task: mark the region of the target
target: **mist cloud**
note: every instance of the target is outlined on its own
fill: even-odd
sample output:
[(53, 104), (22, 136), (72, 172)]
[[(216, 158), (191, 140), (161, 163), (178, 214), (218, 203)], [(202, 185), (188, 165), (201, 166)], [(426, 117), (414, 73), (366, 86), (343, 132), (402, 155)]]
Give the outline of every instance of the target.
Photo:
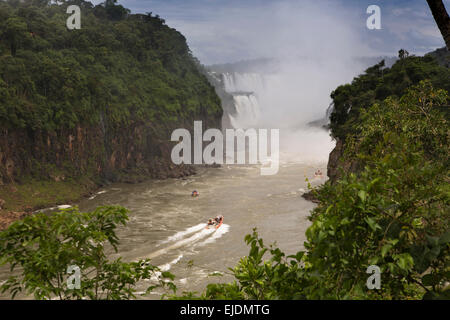
[[(167, 21), (168, 25), (177, 29), (185, 35), (192, 50), (202, 63), (207, 64), (231, 62), (244, 59), (278, 56), (288, 54), (319, 55), (342, 54), (371, 56), (382, 55), (395, 55), (401, 47), (415, 54), (422, 54), (445, 45), (429, 10), (425, 0), (315, 0), (247, 0), (243, 1), (231, 0), (123, 0), (119, 2), (136, 12), (152, 12), (161, 16)], [(382, 30), (367, 30), (366, 25), (366, 8), (372, 4), (380, 5), (382, 14)], [(445, 5), (450, 8), (450, 0), (444, 0)]]

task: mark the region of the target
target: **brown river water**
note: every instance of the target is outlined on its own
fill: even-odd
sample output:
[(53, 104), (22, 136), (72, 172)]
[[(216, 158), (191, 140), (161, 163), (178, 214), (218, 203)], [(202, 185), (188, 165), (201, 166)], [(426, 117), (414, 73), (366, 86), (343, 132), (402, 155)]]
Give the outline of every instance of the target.
[[(244, 241), (244, 237), (256, 227), (267, 245), (275, 242), (286, 254), (292, 254), (302, 249), (306, 230), (310, 223), (307, 218), (315, 205), (300, 196), (307, 190), (306, 177), (314, 187), (326, 181), (324, 177), (315, 177), (314, 172), (318, 169), (326, 173), (326, 158), (320, 161), (282, 160), (277, 175), (261, 176), (259, 166), (223, 165), (219, 168), (199, 168), (197, 174), (183, 179), (153, 180), (137, 184), (112, 184), (98, 191), (93, 197), (84, 199), (77, 204), (81, 211), (88, 211), (102, 205), (120, 205), (130, 209), (128, 225), (117, 228), (120, 241), (119, 253), (109, 252), (111, 258), (121, 257), (126, 261), (133, 261), (142, 258), (151, 258), (153, 264), (174, 274), (178, 292), (189, 291), (202, 292), (210, 282), (226, 282), (233, 280), (227, 269), (236, 265), (240, 258), (248, 254), (249, 250)], [(224, 216), (224, 224), (217, 230), (205, 230), (205, 221), (220, 214)], [(0, 282), (5, 280), (10, 274), (8, 268), (0, 267)], [(159, 299), (162, 292), (157, 290), (144, 298), (149, 299)], [(143, 291), (150, 283), (144, 282), (139, 284), (138, 291)], [(199, 191), (199, 197), (193, 198), (191, 194), (193, 190)], [(224, 274), (220, 277), (210, 275), (217, 271)], [(330, 147), (328, 144), (324, 156), (329, 152)], [(4, 293), (0, 299), (9, 298)]]

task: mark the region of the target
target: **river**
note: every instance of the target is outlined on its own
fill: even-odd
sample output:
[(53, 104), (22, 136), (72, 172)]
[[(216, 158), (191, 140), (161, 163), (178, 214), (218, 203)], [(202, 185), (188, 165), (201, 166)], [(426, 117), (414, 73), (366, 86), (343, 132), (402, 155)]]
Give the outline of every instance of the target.
[[(122, 205), (130, 210), (129, 223), (117, 231), (120, 239), (119, 254), (125, 261), (132, 261), (141, 258), (151, 258), (153, 263), (176, 275), (175, 283), (180, 291), (194, 291), (201, 292), (211, 282), (232, 280), (226, 269), (235, 265), (241, 257), (249, 253), (243, 237), (256, 227), (268, 245), (274, 241), (288, 254), (294, 253), (303, 248), (305, 230), (309, 225), (307, 217), (314, 204), (302, 198), (302, 194), (307, 188), (306, 177), (314, 186), (324, 182), (323, 178), (314, 177), (314, 173), (318, 168), (326, 173), (326, 163), (319, 163), (314, 166), (298, 163), (284, 163), (276, 176), (261, 176), (258, 166), (243, 166), (225, 165), (220, 168), (200, 168), (196, 175), (183, 179), (155, 180), (134, 185), (124, 184), (114, 184), (101, 190), (94, 198), (84, 200), (78, 204), (81, 210), (91, 210), (100, 205)], [(225, 217), (223, 226), (216, 230), (205, 230), (205, 220), (220, 214)], [(223, 277), (209, 276), (215, 271), (223, 273)], [(192, 190), (197, 190), (200, 195), (194, 199), (191, 195)], [(152, 296), (156, 297), (161, 293), (156, 290)]]
[[(306, 178), (314, 186), (322, 184), (326, 176), (316, 178), (314, 173), (318, 169), (326, 173), (326, 156), (333, 146), (325, 130), (305, 137), (296, 144), (309, 150), (303, 157), (295, 154), (288, 144), (284, 147), (289, 152), (281, 152), (279, 171), (276, 175), (262, 176), (259, 165), (223, 165), (219, 168), (198, 167), (197, 174), (182, 179), (152, 180), (137, 184), (112, 184), (99, 190), (91, 197), (83, 200), (76, 204), (81, 211), (91, 211), (98, 206), (109, 205), (120, 205), (129, 209), (129, 221), (127, 225), (119, 227), (117, 231), (120, 242), (117, 253), (107, 248), (107, 255), (112, 259), (121, 256), (126, 262), (149, 257), (153, 263), (165, 271), (169, 271), (176, 276), (175, 281), (179, 293), (190, 291), (202, 292), (208, 283), (217, 282), (227, 282), (233, 279), (227, 269), (236, 265), (240, 258), (248, 254), (249, 250), (244, 241), (244, 237), (256, 227), (267, 245), (275, 242), (286, 254), (292, 254), (302, 249), (306, 230), (310, 223), (307, 218), (315, 205), (300, 196), (308, 190)], [(209, 230), (205, 229), (207, 219), (219, 215), (224, 215), (224, 223), (219, 229)], [(7, 267), (3, 265), (0, 269), (0, 282), (6, 280), (10, 273)], [(163, 292), (156, 290), (145, 299), (159, 299)], [(144, 291), (149, 283), (145, 281), (137, 286), (138, 293)], [(200, 196), (193, 198), (191, 194), (193, 190), (197, 190)], [(211, 276), (215, 272), (221, 272), (223, 276)], [(0, 299), (7, 299), (9, 295), (1, 294)], [(18, 295), (19, 299), (32, 298)]]

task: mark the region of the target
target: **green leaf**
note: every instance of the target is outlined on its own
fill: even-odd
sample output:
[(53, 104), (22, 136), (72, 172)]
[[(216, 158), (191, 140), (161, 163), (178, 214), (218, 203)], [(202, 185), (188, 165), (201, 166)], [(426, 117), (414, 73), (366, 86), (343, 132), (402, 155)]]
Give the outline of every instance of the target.
[(373, 231), (376, 231), (377, 229), (381, 229), (380, 225), (375, 222), (375, 220), (374, 220), (370, 217), (366, 217), (365, 220), (366, 222)]
[(364, 190), (360, 190), (358, 193), (358, 197), (360, 198), (362, 202), (365, 202), (366, 200), (367, 194)]
[(406, 271), (409, 271), (412, 267), (414, 264), (413, 258), (412, 258), (410, 254), (406, 253), (402, 253), (404, 254), (395, 255), (393, 256), (398, 266), (402, 269)]
[(383, 258), (385, 257), (387, 252), (392, 248), (392, 244), (388, 243), (389, 244), (384, 245), (381, 250), (381, 254)]

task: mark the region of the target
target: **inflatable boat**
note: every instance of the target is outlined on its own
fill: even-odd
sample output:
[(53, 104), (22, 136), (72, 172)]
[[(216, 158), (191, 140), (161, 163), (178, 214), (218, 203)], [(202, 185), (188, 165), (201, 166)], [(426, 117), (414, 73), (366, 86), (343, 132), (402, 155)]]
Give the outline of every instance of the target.
[(219, 217), (213, 219), (209, 219), (209, 221), (207, 223), (206, 229), (210, 229), (214, 228), (217, 229), (223, 224), (224, 218), (223, 216), (219, 216)]

